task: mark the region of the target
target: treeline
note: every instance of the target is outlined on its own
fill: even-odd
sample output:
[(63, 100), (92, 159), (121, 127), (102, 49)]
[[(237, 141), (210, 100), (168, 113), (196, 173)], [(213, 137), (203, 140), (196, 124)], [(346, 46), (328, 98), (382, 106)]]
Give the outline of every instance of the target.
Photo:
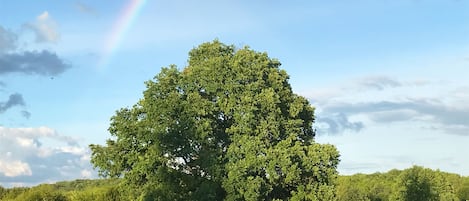
[(43, 200), (52, 201), (109, 201), (126, 200), (122, 194), (123, 190), (121, 188), (119, 179), (96, 179), (94, 180), (85, 180), (65, 181), (52, 184), (43, 184), (33, 187), (28, 188), (24, 187), (5, 188), (0, 186), (0, 200), (3, 201), (45, 201)]
[[(463, 177), (456, 174), (448, 173), (417, 166), (403, 170), (392, 170), (386, 173), (362, 174), (357, 174), (349, 176), (339, 176), (336, 188), (336, 197), (338, 201), (394, 201), (398, 200), (407, 201), (460, 201), (469, 200), (469, 177)], [(61, 182), (53, 184), (43, 184), (29, 188), (24, 187), (6, 188), (0, 187), (0, 200), (5, 201), (37, 201), (41, 200), (56, 201), (106, 201), (129, 200), (129, 195), (134, 191), (131, 189), (127, 189), (119, 179), (97, 179), (95, 180), (81, 180)]]
[(336, 189), (336, 194), (339, 201), (462, 201), (469, 200), (469, 177), (463, 177), (457, 174), (448, 173), (417, 166), (402, 170), (392, 170), (386, 173), (362, 174), (357, 174), (349, 176), (339, 176)]

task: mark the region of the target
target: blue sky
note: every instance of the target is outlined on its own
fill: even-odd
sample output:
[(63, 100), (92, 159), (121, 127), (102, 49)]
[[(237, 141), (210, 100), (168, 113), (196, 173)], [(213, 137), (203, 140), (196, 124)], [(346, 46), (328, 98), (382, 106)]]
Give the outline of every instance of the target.
[(106, 42), (112, 35), (113, 27), (130, 1), (123, 0), (115, 1), (52, 1), (0, 0), (0, 186), (18, 186), (83, 178), (96, 178), (96, 173), (89, 163), (88, 143), (103, 144), (110, 135), (106, 131), (110, 118), (118, 108), (134, 105), (141, 97), (145, 81), (150, 79), (159, 72), (161, 67), (175, 64), (182, 68), (186, 65), (188, 51), (201, 43), (218, 39), (224, 43), (251, 47), (281, 61), (282, 67), (290, 74), (290, 82), (295, 92), (307, 97), (316, 108), (317, 142), (335, 144), (341, 153), (341, 162), (338, 169), (341, 174), (368, 173), (418, 165), (469, 176), (469, 145), (469, 30), (469, 0), (437, 0), (273, 1), (147, 1), (137, 14), (105, 66), (99, 65)]

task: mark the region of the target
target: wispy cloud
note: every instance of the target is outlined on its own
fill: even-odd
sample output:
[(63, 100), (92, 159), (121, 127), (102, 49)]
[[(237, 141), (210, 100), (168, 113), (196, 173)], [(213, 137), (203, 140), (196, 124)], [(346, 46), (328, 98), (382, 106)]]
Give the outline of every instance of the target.
[(16, 49), (17, 45), (17, 41), (18, 37), (14, 32), (7, 30), (1, 26), (0, 27), (0, 53)]
[(425, 80), (403, 81), (387, 76), (366, 76), (350, 80), (338, 86), (332, 86), (325, 88), (316, 89), (301, 93), (309, 97), (316, 103), (330, 102), (331, 99), (354, 95), (365, 92), (378, 92), (380, 91), (398, 88), (419, 87), (428, 85), (430, 82)]
[(24, 118), (29, 119), (31, 115), (32, 114), (28, 111), (25, 110), (21, 111), (21, 114)]
[(10, 95), (7, 101), (5, 102), (0, 102), (0, 113), (3, 113), (9, 109), (16, 106), (24, 106), (25, 104), (24, 100), (22, 95), (18, 93), (17, 93)]
[(385, 76), (369, 76), (371, 77), (366, 77), (358, 80), (357, 85), (359, 89), (366, 88), (364, 89), (372, 88), (370, 89), (382, 90), (386, 88), (391, 88), (403, 86), (403, 83), (398, 82), (398, 81)]
[(83, 13), (88, 14), (93, 16), (97, 16), (98, 15), (95, 9), (92, 7), (80, 1), (76, 1), (74, 5), (77, 10)]

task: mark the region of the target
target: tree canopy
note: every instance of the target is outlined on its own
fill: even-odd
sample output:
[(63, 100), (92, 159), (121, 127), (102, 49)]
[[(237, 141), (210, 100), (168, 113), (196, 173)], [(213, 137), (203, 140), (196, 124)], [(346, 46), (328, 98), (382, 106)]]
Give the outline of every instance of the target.
[(145, 200), (335, 200), (334, 186), (336, 181), (339, 153), (333, 145), (319, 144), (314, 141), (315, 132), (312, 127), (314, 109), (305, 98), (292, 92), (287, 73), (279, 68), (281, 64), (278, 60), (270, 58), (266, 53), (257, 52), (247, 47), (239, 49), (231, 45), (226, 45), (218, 41), (208, 42), (204, 43), (190, 51), (187, 66), (181, 70), (173, 65), (164, 68), (151, 80), (146, 82), (146, 89), (143, 93), (143, 98), (130, 108), (122, 108), (111, 118), (110, 133), (112, 137), (103, 145), (90, 145), (92, 152), (91, 162), (98, 168), (101, 175), (108, 177), (122, 177), (127, 185), (136, 187), (132, 189), (133, 197)]

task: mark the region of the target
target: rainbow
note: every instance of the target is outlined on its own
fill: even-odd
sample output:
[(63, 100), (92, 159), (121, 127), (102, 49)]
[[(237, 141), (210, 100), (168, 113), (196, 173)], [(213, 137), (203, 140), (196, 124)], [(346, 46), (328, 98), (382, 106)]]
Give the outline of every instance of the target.
[(133, 23), (139, 14), (146, 1), (147, 0), (129, 0), (128, 4), (124, 8), (120, 14), (118, 19), (116, 20), (110, 33), (107, 37), (107, 39), (103, 48), (100, 59), (98, 63), (98, 69), (104, 69), (109, 63), (112, 59), (112, 57), (115, 52), (119, 47), (120, 43), (122, 42), (130, 28)]

